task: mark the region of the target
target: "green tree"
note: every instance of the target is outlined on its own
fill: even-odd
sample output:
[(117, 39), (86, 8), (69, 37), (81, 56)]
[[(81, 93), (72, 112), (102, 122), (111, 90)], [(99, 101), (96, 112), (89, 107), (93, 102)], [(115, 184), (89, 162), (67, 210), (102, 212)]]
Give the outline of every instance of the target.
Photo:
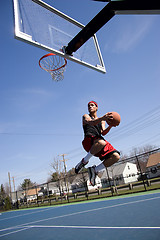
[(0, 195), (4, 197), (6, 193), (5, 194), (5, 190), (3, 184), (1, 184), (0, 193)]
[(24, 190), (34, 187), (36, 184), (37, 183), (33, 183), (30, 179), (24, 179), (23, 183), (21, 184), (21, 188)]
[(5, 197), (6, 193), (5, 195), (5, 190), (3, 184), (1, 184), (0, 193), (0, 208), (3, 208)]
[(0, 209), (7, 210), (11, 209), (12, 207), (11, 200), (7, 194), (6, 195), (5, 189), (3, 185), (4, 184), (1, 184), (0, 191)]
[(55, 173), (52, 173), (51, 177), (51, 181), (57, 181), (59, 178), (59, 174), (57, 172), (53, 172)]
[(8, 195), (4, 200), (4, 208), (3, 206), (4, 210), (8, 210), (12, 208), (11, 200), (10, 199)]

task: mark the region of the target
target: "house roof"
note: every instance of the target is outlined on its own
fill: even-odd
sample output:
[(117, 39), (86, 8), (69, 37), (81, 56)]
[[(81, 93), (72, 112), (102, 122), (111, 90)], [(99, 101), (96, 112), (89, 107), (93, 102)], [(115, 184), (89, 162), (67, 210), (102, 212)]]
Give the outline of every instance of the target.
[(150, 155), (148, 160), (146, 168), (147, 167), (148, 168), (149, 167), (154, 166), (160, 163), (160, 152), (158, 153), (157, 153)]
[(30, 189), (26, 191), (26, 194), (29, 196), (36, 195), (40, 189), (41, 188), (37, 188), (37, 190), (35, 187), (34, 189)]

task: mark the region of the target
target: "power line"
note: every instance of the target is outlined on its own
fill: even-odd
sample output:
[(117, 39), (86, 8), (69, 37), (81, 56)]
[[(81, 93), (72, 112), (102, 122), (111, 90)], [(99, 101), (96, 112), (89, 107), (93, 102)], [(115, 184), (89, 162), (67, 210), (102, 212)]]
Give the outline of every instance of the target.
[(0, 135), (14, 135), (12, 136), (17, 135), (18, 137), (18, 135), (22, 136), (20, 135), (27, 136), (79, 136), (82, 134), (74, 133), (28, 133), (20, 132), (22, 133), (18, 132), (15, 133), (11, 132), (0, 132)]
[[(160, 106), (159, 106), (142, 115), (136, 119), (127, 124), (116, 131), (117, 132), (112, 133), (112, 136), (122, 133), (123, 135), (126, 131), (127, 133), (127, 134), (134, 130), (136, 131), (140, 128), (144, 128), (148, 126), (150, 123), (154, 124), (160, 120), (160, 112), (156, 112), (160, 109)], [(13, 135), (36, 136), (80, 136), (83, 134), (75, 133), (32, 133), (18, 132), (12, 133), (14, 132), (0, 132), (0, 135)], [(158, 116), (155, 116), (156, 115)]]
[[(146, 113), (137, 118), (126, 125), (120, 128), (116, 129), (116, 131), (112, 133), (108, 134), (108, 136), (111, 135), (110, 139), (113, 140), (116, 138), (116, 139), (120, 141), (121, 139), (129, 136), (135, 133), (137, 133), (145, 128), (149, 127), (149, 126), (160, 122), (160, 106), (157, 107)], [(0, 134), (7, 135), (44, 135), (48, 136), (57, 135), (68, 135), (70, 134), (65, 134), (47, 133), (9, 133), (2, 132), (4, 133), (0, 133)], [(69, 158), (73, 158), (72, 159), (79, 155), (78, 152), (80, 151), (82, 154), (82, 147), (79, 147), (69, 151), (67, 154), (73, 154), (74, 155)], [(153, 136), (147, 139), (143, 139), (145, 140), (137, 145), (150, 141), (155, 138), (159, 139), (160, 133), (158, 133), (159, 129), (158, 127), (156, 134), (156, 135)], [(70, 135), (74, 136), (72, 135), (76, 136), (78, 134), (71, 134)], [(28, 173), (31, 174), (32, 170)], [(135, 147), (134, 145), (132, 148)], [(20, 178), (20, 177), (21, 176), (17, 177)]]
[(116, 136), (116, 139), (124, 137), (124, 134), (126, 138), (127, 137), (132, 134), (136, 133), (151, 125), (155, 124), (160, 121), (160, 113), (156, 110), (160, 107), (157, 107), (157, 108), (143, 115), (136, 120), (135, 120), (131, 122), (119, 129), (117, 129), (117, 131), (113, 133), (109, 133), (111, 134), (111, 139), (113, 140)]
[[(135, 134), (151, 125), (153, 125), (160, 122), (160, 111), (159, 113), (160, 106), (159, 106), (142, 115), (138, 118), (132, 121), (126, 125), (119, 129), (116, 129), (116, 131), (109, 134), (107, 135), (110, 136), (110, 140), (115, 140), (113, 139), (121, 140), (121, 139), (129, 136), (135, 133)], [(80, 150), (81, 148), (81, 147), (74, 150), (73, 151)], [(78, 156), (78, 154), (77, 154), (72, 157), (72, 158)], [(68, 154), (69, 154), (73, 152), (71, 150)], [(157, 135), (157, 132), (156, 133)]]

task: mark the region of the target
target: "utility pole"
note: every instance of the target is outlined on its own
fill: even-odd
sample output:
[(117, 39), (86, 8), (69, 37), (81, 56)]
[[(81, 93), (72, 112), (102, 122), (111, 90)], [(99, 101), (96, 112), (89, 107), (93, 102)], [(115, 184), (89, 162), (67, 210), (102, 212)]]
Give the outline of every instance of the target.
[(8, 172), (9, 184), (9, 191), (10, 197), (12, 200), (11, 191), (11, 183), (10, 172)]
[(12, 180), (13, 182), (14, 192), (16, 192), (15, 189), (15, 177), (13, 175)]
[[(65, 178), (65, 183), (67, 184), (66, 188), (68, 193), (69, 193), (68, 180), (66, 166), (66, 161), (69, 159), (65, 159), (64, 156), (68, 155), (66, 154), (62, 154), (58, 156), (62, 156), (63, 158), (63, 160), (61, 160), (64, 164)], [(67, 181), (66, 182), (66, 180), (67, 180)]]

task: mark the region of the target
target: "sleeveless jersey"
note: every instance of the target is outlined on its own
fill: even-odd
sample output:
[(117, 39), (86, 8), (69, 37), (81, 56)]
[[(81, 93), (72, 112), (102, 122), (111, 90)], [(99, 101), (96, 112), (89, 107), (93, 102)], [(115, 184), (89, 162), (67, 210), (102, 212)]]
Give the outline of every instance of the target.
[(101, 132), (102, 126), (101, 122), (96, 125), (92, 126), (88, 124), (84, 125), (83, 126), (84, 133), (85, 137), (88, 136), (95, 136), (93, 137), (97, 136), (101, 136)]

